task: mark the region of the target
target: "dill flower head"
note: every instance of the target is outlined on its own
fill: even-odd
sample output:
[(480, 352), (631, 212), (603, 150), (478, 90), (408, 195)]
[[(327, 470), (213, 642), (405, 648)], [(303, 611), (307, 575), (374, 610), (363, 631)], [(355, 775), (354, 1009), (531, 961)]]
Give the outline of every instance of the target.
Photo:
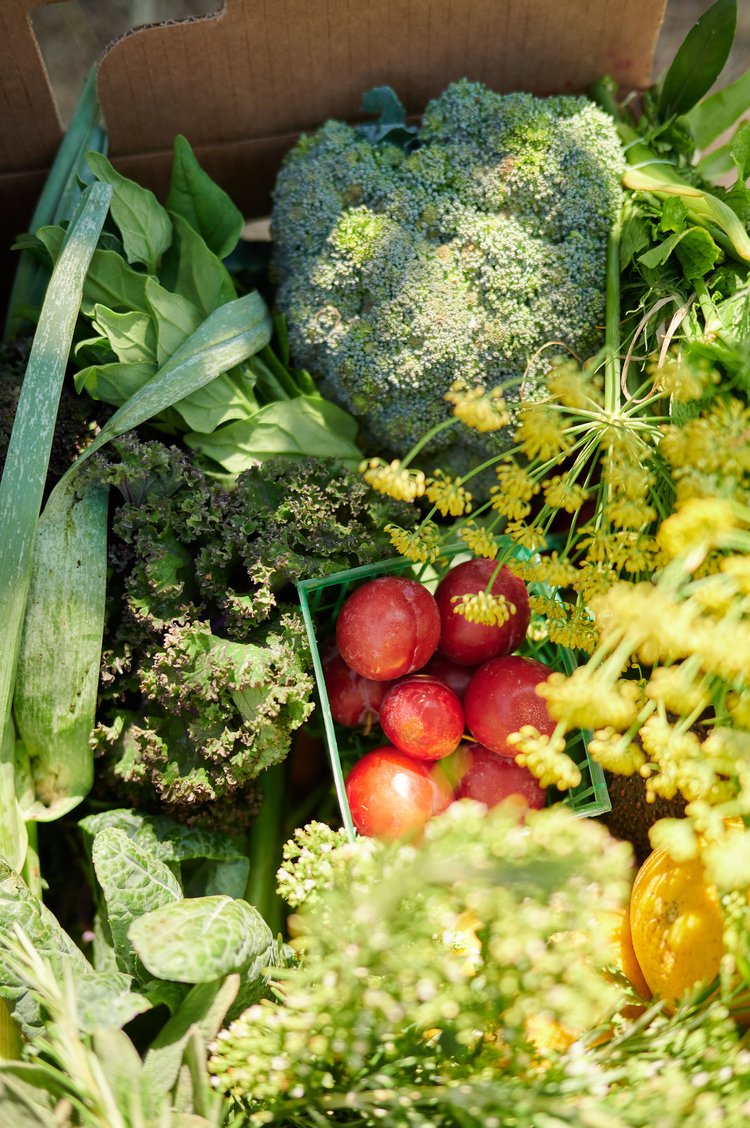
[(636, 719), (640, 697), (640, 691), (637, 682), (612, 678), (600, 668), (592, 669), (588, 666), (580, 666), (569, 676), (554, 671), (545, 682), (540, 683), (536, 690), (537, 694), (546, 699), (548, 712), (553, 719), (563, 722), (568, 730), (576, 728), (593, 729), (615, 728), (620, 730), (625, 729)]
[(532, 459), (539, 457), (542, 461), (563, 456), (570, 450), (571, 439), (565, 432), (565, 421), (559, 410), (547, 403), (525, 403), (518, 410), (518, 426), (516, 432), (516, 439), (527, 458)]
[(695, 498), (684, 502), (676, 512), (662, 522), (657, 535), (657, 541), (669, 558), (688, 557), (693, 568), (700, 564), (710, 548), (721, 547), (738, 523), (732, 501), (722, 498)]
[(508, 522), (504, 531), (516, 543), (534, 553), (545, 544), (545, 534), (538, 526), (526, 524), (523, 520), (518, 519)]
[(442, 515), (458, 517), (471, 512), (472, 495), (463, 486), (460, 478), (452, 478), (441, 470), (436, 469), (433, 477), (427, 480), (425, 491), (428, 500), (434, 504)]
[(504, 495), (525, 501), (529, 501), (539, 492), (539, 485), (523, 467), (518, 466), (512, 458), (505, 458), (496, 468), (495, 472), (498, 484), (498, 488)]
[(468, 521), (460, 530), (459, 535), (466, 545), (475, 556), (494, 560), (498, 553), (498, 546), (496, 540), (488, 530), (472, 521)]
[(406, 530), (396, 524), (389, 524), (384, 527), (384, 531), (388, 533), (392, 543), (400, 555), (414, 562), (429, 563), (435, 562), (440, 554), (439, 528), (432, 522), (427, 522), (413, 530)]
[(706, 709), (711, 701), (706, 680), (700, 676), (700, 672), (686, 663), (679, 663), (672, 666), (660, 666), (653, 669), (648, 683), (645, 688), (646, 698), (661, 702), (668, 711), (679, 716)]
[(562, 510), (571, 514), (576, 514), (587, 499), (587, 491), (583, 486), (573, 480), (569, 474), (552, 476), (543, 483), (544, 497), (546, 504), (555, 509)]
[(652, 361), (648, 367), (648, 371), (657, 387), (678, 402), (688, 402), (702, 397), (709, 383), (716, 382), (718, 374), (706, 364), (699, 364), (678, 353), (670, 353), (659, 366), (658, 361)]
[(476, 593), (465, 593), (459, 596), (452, 597), (453, 609), (454, 613), (462, 615), (468, 622), (477, 623), (489, 626), (502, 626), (516, 611), (516, 606), (510, 602), (502, 595), (497, 595), (483, 591)]
[(454, 416), (467, 426), (481, 433), (487, 433), (503, 429), (510, 423), (510, 416), (500, 387), (487, 390), (481, 385), (469, 388), (459, 379), (443, 397), (452, 404)]
[(638, 744), (612, 727), (607, 727), (595, 731), (587, 746), (594, 760), (606, 770), (620, 775), (629, 776), (639, 771), (645, 762), (645, 756)]
[(560, 356), (552, 359), (552, 367), (545, 380), (548, 390), (562, 405), (571, 409), (595, 409), (601, 405), (601, 392), (590, 373), (583, 369), (574, 359)]
[(402, 467), (400, 460), (396, 459), (388, 463), (379, 458), (371, 458), (360, 463), (359, 470), (366, 482), (376, 491), (398, 500), (411, 502), (425, 494), (426, 479), (423, 472)]
[(527, 768), (536, 776), (543, 787), (555, 786), (562, 791), (577, 786), (581, 781), (581, 773), (574, 761), (565, 751), (565, 739), (561, 736), (540, 734), (534, 726), (524, 725), (518, 733), (511, 734), (507, 741), (518, 750), (515, 757), (516, 763)]

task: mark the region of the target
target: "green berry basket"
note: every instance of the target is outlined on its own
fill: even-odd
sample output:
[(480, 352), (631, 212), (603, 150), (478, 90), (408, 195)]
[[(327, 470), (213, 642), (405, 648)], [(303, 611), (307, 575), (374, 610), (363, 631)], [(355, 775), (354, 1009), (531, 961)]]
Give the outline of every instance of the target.
[[(433, 592), (448, 565), (471, 556), (464, 544), (452, 544), (441, 548), (440, 562), (435, 565), (414, 565), (403, 557), (358, 567), (323, 577), (300, 581), (297, 585), (302, 613), (309, 641), (332, 775), (345, 831), (352, 841), (356, 835), (346, 794), (340, 742), (363, 753), (358, 734), (336, 724), (331, 714), (320, 654), (320, 645), (333, 634), (340, 609), (349, 594), (366, 581), (385, 574), (402, 574), (418, 580)], [(581, 782), (564, 793), (552, 788), (548, 789), (548, 802), (563, 801), (581, 818), (604, 814), (612, 808), (602, 768), (590, 756), (588, 748), (589, 733), (582, 731), (570, 735), (565, 749), (580, 768)], [(570, 649), (547, 641), (535, 643), (527, 639), (520, 653), (542, 661), (553, 669), (569, 674), (577, 667), (576, 655)], [(512, 548), (511, 554), (526, 560), (531, 554), (501, 536), (497, 541), (502, 549)], [(530, 583), (529, 592), (549, 596), (554, 594), (547, 585)]]

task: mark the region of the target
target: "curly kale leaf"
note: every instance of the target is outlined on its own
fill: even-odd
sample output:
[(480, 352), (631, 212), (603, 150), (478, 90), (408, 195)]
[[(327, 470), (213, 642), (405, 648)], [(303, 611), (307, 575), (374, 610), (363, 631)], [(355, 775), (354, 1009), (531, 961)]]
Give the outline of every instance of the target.
[(122, 501), (114, 514), (110, 553), (111, 570), (96, 741), (108, 769), (104, 774), (121, 798), (194, 822), (230, 827), (246, 825), (257, 804), (255, 777), (287, 755), (293, 731), (310, 715), (313, 683), (309, 656), (293, 583), (301, 578), (332, 573), (388, 554), (382, 527), (389, 519), (408, 524), (407, 506), (371, 502), (362, 480), (350, 471), (317, 459), (277, 459), (242, 474), (231, 489), (201, 473), (182, 451), (154, 442), (140, 443), (130, 438), (114, 444), (116, 461), (95, 460), (90, 472), (119, 491)]

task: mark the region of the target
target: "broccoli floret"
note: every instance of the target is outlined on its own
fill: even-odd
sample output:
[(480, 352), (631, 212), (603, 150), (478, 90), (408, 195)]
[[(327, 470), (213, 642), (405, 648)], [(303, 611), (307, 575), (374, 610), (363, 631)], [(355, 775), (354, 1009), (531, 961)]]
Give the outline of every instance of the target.
[[(362, 131), (334, 121), (302, 139), (285, 159), (276, 184), (272, 222), (278, 307), (286, 313), (294, 361), (318, 374), (323, 391), (362, 420), (365, 439), (379, 454), (400, 455), (451, 410), (442, 397), (458, 377), (469, 385), (502, 386), (510, 403), (536, 390), (551, 353), (536, 356), (546, 342), (562, 342), (583, 356), (597, 348), (604, 316), (606, 238), (620, 206), (623, 154), (611, 119), (582, 96), (541, 99), (528, 94), (497, 95), (480, 84), (465, 80), (455, 83), (426, 108), (415, 148), (372, 143)], [(445, 430), (429, 449), (459, 470), (476, 455), (507, 444), (508, 432), (479, 438), (462, 426)]]

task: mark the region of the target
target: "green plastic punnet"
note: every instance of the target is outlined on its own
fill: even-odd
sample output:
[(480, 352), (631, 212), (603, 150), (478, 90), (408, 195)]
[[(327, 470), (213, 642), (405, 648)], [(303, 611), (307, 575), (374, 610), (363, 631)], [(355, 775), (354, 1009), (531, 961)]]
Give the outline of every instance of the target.
[[(338, 736), (343, 731), (332, 719), (319, 650), (321, 644), (333, 634), (340, 609), (350, 593), (366, 581), (385, 574), (403, 574), (419, 580), (434, 591), (448, 564), (460, 557), (471, 558), (464, 544), (452, 544), (441, 549), (441, 562), (435, 565), (415, 565), (401, 557), (359, 567), (322, 577), (300, 581), (297, 585), (302, 613), (310, 646), (330, 764), (344, 829), (351, 841), (356, 835), (346, 794)], [(565, 792), (548, 789), (549, 802), (562, 801), (583, 818), (605, 813), (612, 808), (602, 767), (591, 759), (588, 749), (589, 732), (580, 731), (569, 735), (566, 750), (578, 764), (582, 779), (577, 786)], [(569, 649), (549, 642), (534, 643), (527, 640), (522, 652), (566, 674), (571, 674), (578, 664), (575, 653)], [(499, 536), (500, 559), (513, 555), (526, 559), (531, 554)], [(556, 594), (546, 585), (528, 584), (530, 592), (551, 596)]]

